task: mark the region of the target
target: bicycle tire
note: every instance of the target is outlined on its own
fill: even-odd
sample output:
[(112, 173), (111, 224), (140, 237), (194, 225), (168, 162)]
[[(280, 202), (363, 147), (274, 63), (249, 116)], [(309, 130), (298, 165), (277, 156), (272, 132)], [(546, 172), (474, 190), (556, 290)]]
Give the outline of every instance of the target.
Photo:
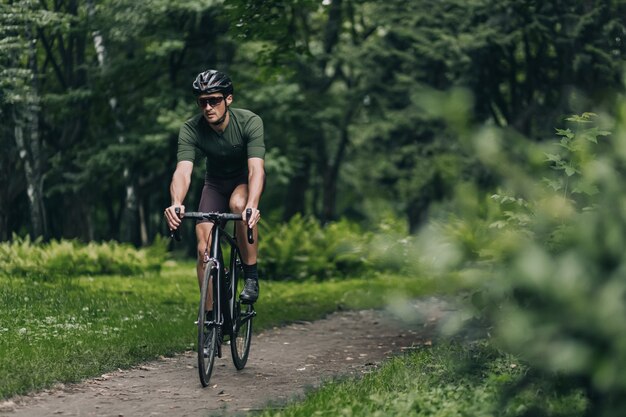
[(209, 261), (205, 266), (205, 270), (203, 278), (198, 317), (198, 345), (197, 349), (198, 357), (198, 368), (201, 383), (203, 387), (208, 387), (217, 351), (218, 336), (217, 335), (218, 331), (217, 326), (219, 312), (212, 308), (213, 316), (207, 323), (205, 313), (207, 296), (209, 289), (209, 285), (212, 285), (216, 281), (209, 278), (214, 277), (217, 270), (214, 261)]
[(231, 277), (233, 293), (232, 314), (232, 334), (230, 343), (233, 362), (236, 368), (240, 370), (244, 368), (247, 362), (249, 354), (252, 336), (252, 320), (255, 313), (252, 305), (248, 304), (242, 304), (239, 299), (239, 294), (243, 288), (244, 279), (242, 263), (239, 261), (231, 273)]

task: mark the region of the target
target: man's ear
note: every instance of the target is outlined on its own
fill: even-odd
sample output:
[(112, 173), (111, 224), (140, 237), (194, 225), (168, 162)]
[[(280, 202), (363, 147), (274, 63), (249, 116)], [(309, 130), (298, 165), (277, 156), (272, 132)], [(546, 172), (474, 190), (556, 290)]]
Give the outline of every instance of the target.
[(233, 100), (233, 95), (231, 94), (232, 95), (228, 95), (225, 100), (226, 100), (226, 105), (229, 106), (230, 106)]

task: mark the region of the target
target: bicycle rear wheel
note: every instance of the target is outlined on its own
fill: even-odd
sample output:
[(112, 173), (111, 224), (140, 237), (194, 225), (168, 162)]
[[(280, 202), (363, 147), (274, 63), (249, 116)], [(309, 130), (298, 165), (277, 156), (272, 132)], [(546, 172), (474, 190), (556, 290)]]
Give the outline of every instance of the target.
[(239, 299), (239, 294), (243, 288), (244, 282), (244, 278), (242, 264), (238, 261), (236, 266), (231, 273), (232, 286), (233, 290), (232, 316), (233, 330), (230, 343), (233, 362), (236, 368), (239, 370), (243, 369), (246, 365), (250, 349), (252, 334), (252, 319), (256, 313), (255, 312), (252, 305), (248, 304), (242, 304)]
[(205, 265), (205, 269), (201, 291), (201, 295), (198, 316), (198, 345), (197, 349), (198, 355), (198, 367), (201, 384), (204, 387), (208, 386), (212, 371), (217, 349), (218, 338), (217, 335), (218, 331), (217, 326), (219, 312), (212, 305), (210, 308), (213, 312), (213, 317), (206, 317), (205, 311), (207, 310), (207, 295), (209, 292), (210, 285), (214, 285), (215, 281), (215, 277), (217, 270), (214, 261), (210, 261)]

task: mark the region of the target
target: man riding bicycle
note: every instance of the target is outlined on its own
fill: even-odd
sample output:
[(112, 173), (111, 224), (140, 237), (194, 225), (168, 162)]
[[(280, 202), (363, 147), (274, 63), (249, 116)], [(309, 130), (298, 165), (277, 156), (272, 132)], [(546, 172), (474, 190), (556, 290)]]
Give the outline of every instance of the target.
[[(214, 70), (207, 70), (197, 75), (193, 83), (193, 90), (201, 113), (186, 121), (179, 131), (176, 168), (170, 185), (171, 205), (165, 209), (165, 216), (170, 230), (176, 230), (182, 222), (175, 210), (180, 207), (180, 213), (184, 215), (184, 199), (189, 189), (194, 163), (198, 156), (206, 157), (206, 175), (198, 210), (202, 212), (226, 212), (241, 213), (245, 222), (237, 222), (237, 239), (244, 265), (245, 284), (239, 298), (245, 303), (252, 303), (257, 300), (259, 292), (257, 264), (258, 238), (256, 226), (260, 218), (258, 206), (265, 182), (264, 160), (265, 152), (263, 122), (259, 116), (248, 110), (231, 108), (234, 88), (230, 79), (225, 73)], [(197, 267), (198, 281), (202, 282), (204, 268), (210, 248), (211, 230), (214, 225), (207, 220), (196, 224), (198, 259)], [(253, 228), (254, 244), (249, 244), (246, 238), (246, 227)], [(245, 216), (248, 208), (253, 212), (249, 217)]]

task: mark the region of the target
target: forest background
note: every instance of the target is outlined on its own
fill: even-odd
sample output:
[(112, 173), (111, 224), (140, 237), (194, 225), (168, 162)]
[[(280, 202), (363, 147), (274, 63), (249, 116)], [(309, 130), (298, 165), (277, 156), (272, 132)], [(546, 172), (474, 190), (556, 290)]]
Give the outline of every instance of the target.
[[(442, 111), (466, 124), (496, 126), (535, 143), (554, 137), (554, 127), (562, 124), (565, 116), (586, 111), (611, 111), (621, 90), (626, 36), (626, 3), (619, 1), (448, 0), (444, 1), (284, 0), (251, 1), (115, 0), (2, 1), (0, 5), (0, 142), (0, 241), (10, 240), (13, 234), (51, 239), (77, 238), (83, 241), (117, 240), (145, 246), (166, 232), (162, 217), (163, 208), (169, 204), (169, 185), (174, 166), (179, 125), (198, 111), (190, 87), (197, 72), (213, 67), (229, 73), (235, 84), (235, 106), (251, 109), (263, 118), (266, 131), (268, 181), (261, 208), (267, 222), (287, 221), (297, 214), (318, 218), (322, 224), (344, 217), (368, 226), (390, 216), (406, 223), (406, 233), (418, 230), (432, 212), (450, 199), (457, 184), (468, 182), (486, 191), (498, 183), (498, 173), (462, 146), (458, 131), (442, 121)], [(204, 165), (199, 160), (186, 207), (196, 207)], [(439, 111), (431, 91), (457, 91), (451, 106)]]
[[(0, 0), (0, 278), (11, 285), (2, 285), (4, 332), (19, 338), (24, 324), (13, 312), (30, 304), (14, 294), (34, 289), (29, 280), (58, 284), (86, 274), (139, 274), (159, 270), (165, 261), (163, 209), (170, 203), (168, 188), (175, 165), (177, 136), (181, 124), (198, 112), (190, 86), (197, 73), (211, 67), (227, 72), (235, 82), (235, 105), (258, 113), (265, 122), (267, 183), (261, 206), (260, 263), (264, 279), (310, 281), (326, 278), (360, 277), (369, 288), (372, 276), (394, 287), (390, 274), (411, 280), (413, 285), (449, 286), (466, 301), (449, 332), (481, 322), (495, 348), (520, 357), (530, 368), (506, 383), (505, 395), (513, 396), (511, 415), (623, 416), (626, 409), (626, 157), (626, 111), (625, 78), (626, 0), (291, 0), (200, 0), (193, 2), (178, 0)], [(198, 160), (186, 207), (196, 208), (204, 167)], [(192, 225), (186, 225), (186, 253), (195, 253)], [(555, 411), (549, 400), (556, 398), (566, 411)], [(483, 375), (474, 360), (471, 375)]]

